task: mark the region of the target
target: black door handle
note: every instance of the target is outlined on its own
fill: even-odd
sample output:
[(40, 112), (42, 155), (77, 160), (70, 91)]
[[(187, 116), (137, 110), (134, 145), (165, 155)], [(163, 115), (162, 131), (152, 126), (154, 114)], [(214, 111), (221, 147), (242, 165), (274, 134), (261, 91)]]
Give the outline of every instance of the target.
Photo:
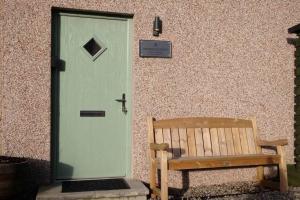
[(126, 102), (126, 96), (124, 92), (122, 95), (122, 99), (115, 99), (115, 101), (123, 103), (122, 104), (122, 112), (126, 114), (127, 113)]

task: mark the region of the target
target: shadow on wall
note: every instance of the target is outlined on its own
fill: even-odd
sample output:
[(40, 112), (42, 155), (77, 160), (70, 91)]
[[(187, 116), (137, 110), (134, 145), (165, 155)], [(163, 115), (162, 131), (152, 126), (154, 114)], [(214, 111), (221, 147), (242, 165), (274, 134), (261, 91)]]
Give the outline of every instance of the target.
[(24, 169), (22, 166), (22, 178), (20, 179), (21, 183), (22, 184), (18, 186), (20, 191), (22, 191), (22, 194), (15, 194), (17, 199), (20, 200), (34, 200), (37, 192), (38, 188), (39, 185), (49, 183), (50, 181), (50, 162), (48, 161), (29, 158), (23, 157), (28, 161), (28, 165), (24, 166)]
[[(26, 190), (22, 196), (17, 199), (19, 200), (35, 200), (36, 195), (38, 191), (38, 187), (42, 185), (46, 185), (51, 183), (52, 177), (51, 166), (50, 161), (34, 159), (30, 158), (25, 158), (28, 160), (29, 166), (29, 172), (28, 170), (27, 175), (25, 178), (26, 186), (25, 190)], [(69, 165), (61, 163), (59, 164), (60, 169), (63, 169), (63, 173), (68, 176), (71, 177), (73, 173), (73, 167)]]

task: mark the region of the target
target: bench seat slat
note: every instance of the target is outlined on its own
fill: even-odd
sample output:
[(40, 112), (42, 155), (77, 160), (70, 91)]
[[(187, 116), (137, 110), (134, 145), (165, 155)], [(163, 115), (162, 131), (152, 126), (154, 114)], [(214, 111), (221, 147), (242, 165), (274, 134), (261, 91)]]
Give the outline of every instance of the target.
[(187, 134), (188, 142), (189, 152), (189, 156), (196, 156), (196, 145), (195, 136), (194, 129), (192, 128), (187, 128)]
[(253, 130), (252, 128), (246, 128), (247, 142), (248, 140), (249, 153), (251, 154), (255, 154), (256, 152), (256, 146), (254, 137)]
[(194, 169), (217, 168), (232, 167), (248, 166), (269, 165), (278, 164), (280, 160), (280, 156), (278, 155), (255, 154), (250, 154), (252, 155), (221, 156), (201, 157), (188, 157), (184, 158), (172, 159), (168, 160), (168, 165), (169, 170), (173, 170)]
[(208, 128), (204, 128), (202, 129), (203, 133), (203, 137), (204, 149), (204, 155), (207, 156), (211, 156), (213, 155), (212, 152), (211, 140), (210, 133)]
[(220, 155), (227, 155), (227, 147), (226, 143), (225, 132), (224, 128), (218, 128), (218, 133), (219, 143), (220, 151)]
[(196, 142), (197, 156), (204, 156), (204, 152), (203, 141), (202, 129), (200, 128), (195, 128), (195, 136)]
[(218, 137), (218, 133), (216, 128), (211, 128), (210, 131), (211, 136), (212, 150), (214, 156), (218, 156), (220, 155), (219, 142)]
[(232, 131), (231, 128), (225, 128), (225, 135), (227, 150), (227, 155), (235, 155), (235, 153), (233, 141)]
[(240, 136), (238, 128), (232, 128), (233, 141), (234, 147), (235, 155), (239, 155), (242, 154), (241, 142), (240, 137)]
[(245, 128), (240, 128), (239, 130), (241, 142), (242, 153), (245, 154), (249, 154), (249, 150), (248, 145), (247, 137), (246, 133)]
[[(162, 144), (160, 143), (164, 143), (163, 134), (162, 129), (155, 129), (155, 143)], [(160, 153), (156, 152), (157, 157), (160, 157)]]
[(172, 143), (173, 153), (173, 157), (176, 158), (181, 156), (180, 143), (179, 132), (177, 128), (173, 128), (171, 129)]
[(163, 131), (163, 137), (164, 143), (165, 143), (169, 144), (168, 157), (168, 158), (172, 158), (173, 154), (172, 150), (173, 150), (172, 146), (171, 137), (170, 133), (171, 133), (169, 128), (164, 128)]
[(184, 128), (179, 128), (180, 145), (181, 149), (181, 156), (184, 157), (188, 156), (188, 151), (189, 153), (187, 141), (186, 129)]

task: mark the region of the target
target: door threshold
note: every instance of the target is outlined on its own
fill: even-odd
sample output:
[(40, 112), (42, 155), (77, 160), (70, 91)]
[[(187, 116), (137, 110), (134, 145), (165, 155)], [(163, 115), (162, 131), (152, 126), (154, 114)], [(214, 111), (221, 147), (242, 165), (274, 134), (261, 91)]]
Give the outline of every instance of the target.
[(124, 180), (125, 180), (129, 187), (129, 189), (121, 189), (103, 190), (99, 190), (79, 192), (62, 192), (62, 183), (56, 183), (51, 185), (45, 186), (40, 187), (37, 195), (36, 200), (46, 200), (67, 199), (71, 200), (82, 199), (114, 199), (119, 198), (131, 200), (138, 199), (142, 200), (146, 200), (149, 193), (149, 191), (145, 186), (140, 180), (132, 179), (125, 178)]

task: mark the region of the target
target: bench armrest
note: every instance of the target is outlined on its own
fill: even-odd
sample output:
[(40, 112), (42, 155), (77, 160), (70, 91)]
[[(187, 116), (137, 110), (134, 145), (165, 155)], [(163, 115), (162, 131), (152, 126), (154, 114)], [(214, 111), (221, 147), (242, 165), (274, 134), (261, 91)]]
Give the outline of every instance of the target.
[(156, 143), (150, 143), (150, 148), (151, 150), (160, 151), (167, 151), (169, 148), (169, 144), (165, 143), (158, 144)]
[(270, 141), (269, 141), (258, 139), (257, 142), (258, 145), (261, 146), (283, 146), (288, 144), (288, 140), (286, 139), (281, 139)]

